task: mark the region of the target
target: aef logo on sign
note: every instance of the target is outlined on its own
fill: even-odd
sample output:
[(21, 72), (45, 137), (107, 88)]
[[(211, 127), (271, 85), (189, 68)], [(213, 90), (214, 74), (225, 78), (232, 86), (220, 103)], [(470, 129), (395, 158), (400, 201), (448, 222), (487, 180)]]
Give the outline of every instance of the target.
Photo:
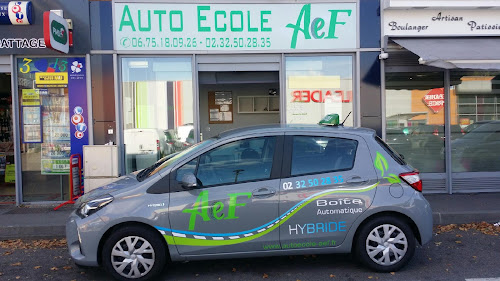
[(285, 26), (294, 30), (290, 48), (295, 49), (296, 47), (298, 35), (300, 31), (306, 40), (311, 39), (311, 35), (315, 39), (339, 39), (335, 36), (336, 26), (339, 25), (345, 25), (347, 22), (341, 22), (337, 21), (338, 13), (345, 13), (350, 17), (352, 10), (328, 10), (330, 13), (330, 19), (326, 33), (322, 28), (325, 27), (326, 21), (322, 18), (314, 18), (311, 22), (311, 4), (306, 4), (308, 5), (304, 5), (297, 19), (296, 24), (288, 24)]

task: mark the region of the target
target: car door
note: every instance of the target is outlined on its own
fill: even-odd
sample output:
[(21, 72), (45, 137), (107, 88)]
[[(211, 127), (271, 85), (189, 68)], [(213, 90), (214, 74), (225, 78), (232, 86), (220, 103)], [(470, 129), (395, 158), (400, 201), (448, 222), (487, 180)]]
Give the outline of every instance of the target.
[(341, 244), (355, 219), (371, 205), (375, 192), (377, 178), (366, 142), (359, 136), (343, 134), (328, 137), (308, 134), (310, 135), (286, 135), (285, 146), (291, 148), (284, 153), (283, 178), (281, 182), (279, 211), (281, 215), (280, 240), (282, 249), (329, 247), (337, 246)]
[[(283, 135), (274, 135), (240, 139), (226, 142), (194, 158), (174, 171), (171, 178), (171, 186), (177, 186), (177, 190), (171, 190), (169, 210), (169, 217), (171, 228), (171, 237), (169, 242), (175, 244), (180, 255), (216, 254), (223, 253), (261, 251), (270, 245), (279, 249), (279, 235), (278, 226), (275, 222), (278, 216), (278, 198), (280, 166), (283, 147)], [(193, 173), (199, 181), (199, 188), (187, 190), (181, 188), (182, 177), (188, 173)]]

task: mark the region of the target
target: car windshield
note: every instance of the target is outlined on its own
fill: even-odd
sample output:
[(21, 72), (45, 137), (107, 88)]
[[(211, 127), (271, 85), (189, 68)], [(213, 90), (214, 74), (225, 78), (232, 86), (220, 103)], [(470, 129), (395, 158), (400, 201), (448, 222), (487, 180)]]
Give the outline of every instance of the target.
[(203, 148), (209, 145), (215, 141), (215, 138), (212, 138), (196, 144), (195, 144), (184, 150), (180, 152), (168, 155), (159, 160), (151, 166), (139, 171), (134, 172), (138, 181), (142, 181), (168, 166), (174, 162), (178, 159), (189, 153)]

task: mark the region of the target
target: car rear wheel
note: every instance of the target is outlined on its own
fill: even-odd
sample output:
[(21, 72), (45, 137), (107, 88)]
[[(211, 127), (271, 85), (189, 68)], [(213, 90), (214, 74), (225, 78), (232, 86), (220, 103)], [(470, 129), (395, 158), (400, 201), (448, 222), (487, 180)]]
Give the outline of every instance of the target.
[(166, 262), (166, 251), (164, 243), (159, 235), (151, 230), (143, 227), (134, 226), (130, 226), (119, 229), (111, 234), (104, 244), (102, 255), (103, 266), (116, 280), (148, 280), (160, 274)]
[(407, 223), (400, 219), (392, 217), (380, 217), (374, 219), (363, 225), (359, 233), (355, 248), (355, 253), (359, 260), (368, 267), (376, 271), (385, 272), (397, 271), (406, 265), (414, 254), (416, 245), (415, 237), (411, 228)]

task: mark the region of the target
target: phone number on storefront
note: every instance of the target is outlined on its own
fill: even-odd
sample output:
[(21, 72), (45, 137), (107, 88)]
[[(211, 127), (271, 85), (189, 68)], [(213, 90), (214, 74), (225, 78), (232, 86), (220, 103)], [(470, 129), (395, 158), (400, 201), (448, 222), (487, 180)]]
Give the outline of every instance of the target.
[(262, 37), (252, 37), (242, 38), (244, 37), (234, 38), (223, 37), (217, 38), (203, 38), (199, 39), (195, 38), (169, 37), (160, 38), (152, 37), (125, 37), (120, 40), (121, 45), (126, 48), (271, 48), (271, 39)]

